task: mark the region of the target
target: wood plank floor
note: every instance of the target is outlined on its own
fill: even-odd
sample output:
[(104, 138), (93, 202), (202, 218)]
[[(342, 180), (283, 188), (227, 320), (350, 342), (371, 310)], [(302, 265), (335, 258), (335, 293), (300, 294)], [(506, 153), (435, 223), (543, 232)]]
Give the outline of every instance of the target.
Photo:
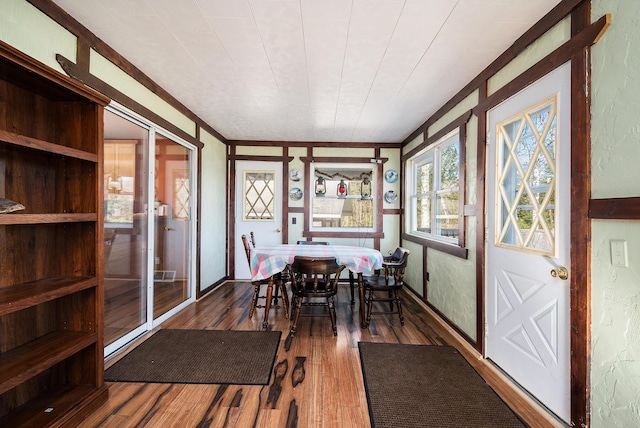
[[(289, 337), (289, 321), (284, 317), (283, 309), (272, 309), (270, 315), (270, 328), (283, 331), (270, 386), (202, 385), (125, 383), (110, 383), (109, 400), (82, 423), (81, 427), (362, 427), (370, 426), (367, 404), (358, 351), (358, 341), (441, 345), (446, 344), (426, 322), (424, 309), (408, 295), (403, 296), (405, 319), (405, 326), (401, 326), (397, 315), (375, 315), (368, 329), (360, 329), (358, 305), (350, 305), (349, 289), (346, 285), (341, 287), (336, 301), (338, 336), (333, 337), (329, 317), (301, 317), (295, 337)], [(245, 282), (227, 282), (165, 323), (160, 327), (176, 329), (256, 330), (260, 328), (264, 312), (259, 308), (252, 319), (248, 319), (252, 286)], [(122, 357), (124, 353), (107, 361), (107, 367)]]

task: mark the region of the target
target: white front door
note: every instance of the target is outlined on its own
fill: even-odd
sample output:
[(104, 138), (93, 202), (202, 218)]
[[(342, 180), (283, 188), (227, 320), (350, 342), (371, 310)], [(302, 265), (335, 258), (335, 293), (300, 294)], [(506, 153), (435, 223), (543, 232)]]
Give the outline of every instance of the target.
[(282, 244), (282, 171), (283, 167), (281, 162), (245, 161), (236, 161), (236, 201), (235, 212), (236, 226), (235, 235), (237, 239), (235, 246), (235, 279), (251, 279), (250, 271), (241, 238), (244, 233), (248, 236), (254, 231), (257, 246), (273, 245)]
[(560, 418), (570, 421), (570, 299), (569, 281), (561, 278), (570, 262), (570, 64), (567, 63), (491, 110), (488, 117), (487, 188), (486, 306), (485, 355)]

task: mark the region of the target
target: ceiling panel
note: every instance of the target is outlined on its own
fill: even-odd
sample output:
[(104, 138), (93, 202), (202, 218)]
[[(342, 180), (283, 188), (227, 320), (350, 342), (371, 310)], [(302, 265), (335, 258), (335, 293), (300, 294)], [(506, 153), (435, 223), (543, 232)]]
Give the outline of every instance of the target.
[(57, 4), (141, 70), (226, 138), (232, 140), (373, 142), (401, 142), (561, 0), (181, 0), (53, 0)]

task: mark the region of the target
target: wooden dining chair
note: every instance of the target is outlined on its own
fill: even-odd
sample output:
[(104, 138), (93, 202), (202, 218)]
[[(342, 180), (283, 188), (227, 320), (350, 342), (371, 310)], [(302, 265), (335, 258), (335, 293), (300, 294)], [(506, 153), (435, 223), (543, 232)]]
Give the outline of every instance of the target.
[[(280, 308), (278, 304), (278, 289), (281, 291), (285, 317), (289, 319), (289, 302), (288, 295), (285, 284), (282, 279), (282, 275), (279, 273), (273, 276), (275, 288), (272, 298), (273, 302), (271, 307)], [(258, 304), (259, 299), (266, 299), (266, 295), (261, 294), (261, 290), (262, 286), (268, 286), (269, 280), (268, 278), (251, 282), (254, 288), (254, 291), (249, 312), (249, 319), (251, 319), (257, 307), (258, 308), (265, 308), (265, 305)], [(253, 244), (250, 242), (248, 237), (244, 233), (241, 237), (250, 269), (251, 269), (250, 250), (255, 244), (255, 240), (253, 232), (250, 233)]]
[[(291, 336), (295, 335), (298, 321), (300, 316), (329, 316), (332, 324), (333, 334), (337, 336), (336, 316), (334, 298), (337, 292), (338, 282), (340, 275), (345, 266), (337, 264), (335, 257), (315, 257), (295, 256), (293, 263), (289, 266), (291, 282), (293, 312), (290, 332)], [(302, 306), (324, 306), (328, 307), (328, 313), (301, 313)], [(317, 298), (324, 299), (324, 301), (312, 300)]]
[[(399, 246), (392, 255), (384, 258), (381, 271), (376, 275), (368, 276), (364, 278), (364, 285), (366, 308), (366, 316), (365, 327), (370, 324), (371, 315), (376, 314), (398, 314), (401, 324), (404, 325), (404, 318), (402, 312), (402, 306), (399, 293), (404, 284), (404, 273), (407, 263), (410, 251)], [(373, 302), (389, 302), (389, 310), (373, 311)]]

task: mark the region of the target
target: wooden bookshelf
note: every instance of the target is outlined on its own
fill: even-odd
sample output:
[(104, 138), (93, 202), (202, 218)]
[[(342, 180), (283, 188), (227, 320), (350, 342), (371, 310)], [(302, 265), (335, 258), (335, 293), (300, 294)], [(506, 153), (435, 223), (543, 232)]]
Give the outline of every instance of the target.
[(100, 94), (36, 61), (4, 43), (0, 43), (0, 196), (21, 203), (26, 209), (0, 215), (0, 361), (0, 426), (63, 426), (75, 423), (107, 398), (108, 390), (104, 383), (103, 326), (104, 312), (102, 246), (103, 197), (102, 193), (103, 111), (109, 100)]

